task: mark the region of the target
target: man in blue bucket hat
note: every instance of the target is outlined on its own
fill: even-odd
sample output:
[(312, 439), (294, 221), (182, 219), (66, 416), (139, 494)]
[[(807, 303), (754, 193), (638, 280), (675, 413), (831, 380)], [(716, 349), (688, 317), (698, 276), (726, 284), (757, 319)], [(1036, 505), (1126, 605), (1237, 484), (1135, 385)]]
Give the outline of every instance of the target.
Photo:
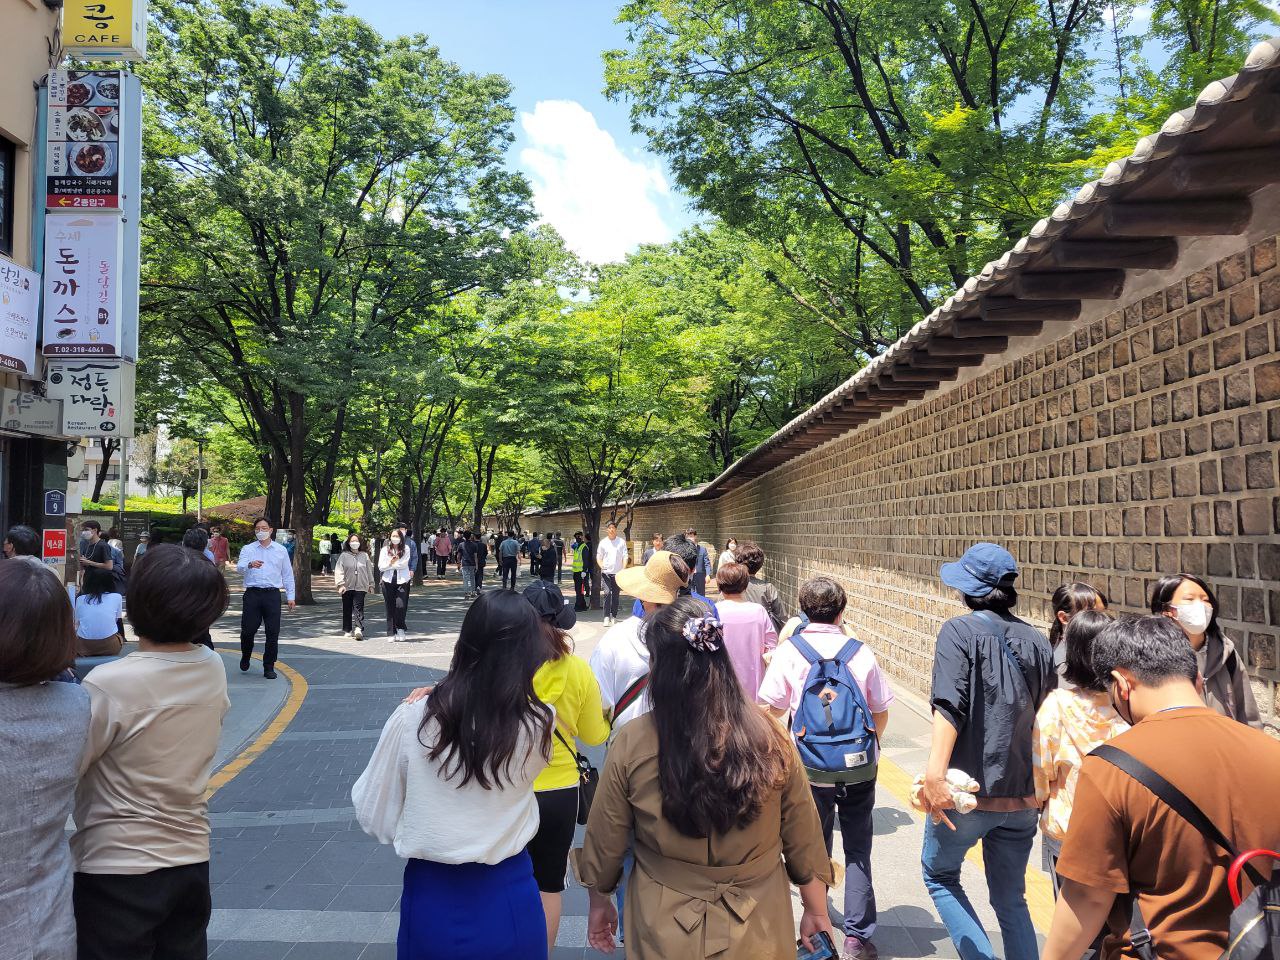
[[(1025, 898), (1025, 873), (1037, 828), (1038, 810), (1033, 780), (1032, 733), (1037, 709), (1052, 688), (1052, 652), (1043, 634), (1011, 613), (1016, 603), (1017, 562), (1009, 550), (987, 541), (971, 546), (958, 561), (941, 565), (941, 582), (958, 591), (970, 613), (948, 620), (938, 633), (932, 679), (933, 736), (921, 799), (929, 812), (922, 854), (923, 880), (962, 960), (995, 958), (993, 947), (960, 883), (961, 865), (968, 851), (981, 841), (991, 904), (1000, 924), (1006, 960), (1037, 960), (1038, 946)], [(977, 780), (976, 809), (964, 814), (955, 810), (946, 777), (949, 767), (962, 771)]]

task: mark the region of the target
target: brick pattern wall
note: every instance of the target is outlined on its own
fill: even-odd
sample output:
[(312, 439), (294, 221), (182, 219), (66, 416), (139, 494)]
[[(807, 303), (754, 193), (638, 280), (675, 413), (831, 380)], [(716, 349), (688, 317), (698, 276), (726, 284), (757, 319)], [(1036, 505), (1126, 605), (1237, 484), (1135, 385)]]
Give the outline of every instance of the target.
[(1046, 626), (1049, 595), (1059, 583), (1080, 578), (1098, 585), (1122, 611), (1141, 612), (1152, 583), (1162, 574), (1183, 571), (1205, 576), (1220, 598), (1219, 619), (1247, 662), (1263, 713), (1275, 717), (1280, 693), (1280, 500), (1276, 476), (1280, 438), (1280, 271), (1273, 237), (1051, 342), (812, 451), (713, 502), (643, 506), (632, 529), (637, 538), (692, 522), (709, 534), (759, 540), (769, 555), (766, 571), (790, 599), (803, 579), (820, 572), (840, 579), (851, 596), (850, 617), (899, 680), (921, 693), (927, 690), (934, 636), (943, 621), (963, 609), (937, 579), (937, 567), (979, 539), (1002, 542), (1020, 559), (1021, 615)]

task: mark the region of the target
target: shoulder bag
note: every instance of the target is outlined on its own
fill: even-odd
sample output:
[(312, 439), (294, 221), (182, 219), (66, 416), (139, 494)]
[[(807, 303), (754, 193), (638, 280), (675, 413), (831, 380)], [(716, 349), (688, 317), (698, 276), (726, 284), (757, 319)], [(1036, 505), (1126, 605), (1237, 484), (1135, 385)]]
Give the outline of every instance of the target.
[(557, 720), (554, 733), (575, 760), (579, 775), (579, 799), (577, 817), (577, 822), (582, 825), (586, 824), (599, 781), (599, 773), (588, 757), (578, 751), (561, 732), (560, 725)]

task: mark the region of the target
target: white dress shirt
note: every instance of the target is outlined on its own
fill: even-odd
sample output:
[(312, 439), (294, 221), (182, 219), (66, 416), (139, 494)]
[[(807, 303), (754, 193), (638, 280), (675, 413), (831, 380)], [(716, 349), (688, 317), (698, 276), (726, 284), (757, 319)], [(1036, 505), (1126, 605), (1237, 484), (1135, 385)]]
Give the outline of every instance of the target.
[(601, 540), (597, 550), (597, 559), (601, 572), (605, 574), (614, 575), (622, 571), (626, 567), (627, 551), (626, 540), (620, 537), (612, 538), (607, 537)]
[[(236, 567), (244, 575), (244, 589), (257, 588), (284, 589), (288, 603), (295, 600), (295, 580), (288, 551), (283, 545), (273, 541), (262, 542), (256, 541), (242, 548)], [(254, 561), (262, 561), (262, 566), (253, 569), (247, 565)]]

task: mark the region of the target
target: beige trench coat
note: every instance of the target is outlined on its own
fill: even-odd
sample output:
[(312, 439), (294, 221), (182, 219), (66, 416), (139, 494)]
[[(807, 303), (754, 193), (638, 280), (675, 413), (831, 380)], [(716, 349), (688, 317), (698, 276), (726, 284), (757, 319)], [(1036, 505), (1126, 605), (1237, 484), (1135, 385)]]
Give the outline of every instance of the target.
[(636, 863), (626, 885), (626, 948), (628, 960), (776, 960), (795, 956), (796, 931), (788, 881), (801, 885), (817, 877), (832, 884), (831, 867), (809, 785), (794, 750), (785, 786), (766, 803), (760, 817), (747, 828), (699, 840), (682, 835), (661, 814), (656, 727), (647, 715), (626, 724), (611, 746), (586, 829), (584, 848), (575, 852), (575, 868), (582, 885), (609, 894), (617, 887), (630, 836), (634, 830)]

